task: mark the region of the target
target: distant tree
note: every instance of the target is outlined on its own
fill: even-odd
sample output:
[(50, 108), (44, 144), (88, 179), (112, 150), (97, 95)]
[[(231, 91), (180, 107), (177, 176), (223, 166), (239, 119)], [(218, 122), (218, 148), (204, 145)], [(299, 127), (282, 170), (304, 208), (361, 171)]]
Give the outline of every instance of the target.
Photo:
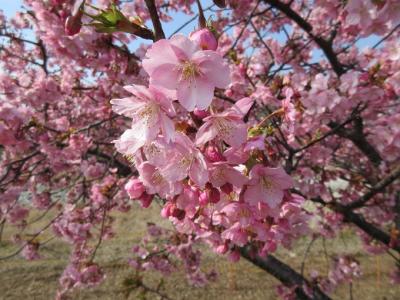
[[(48, 231), (71, 244), (70, 261), (61, 278), (58, 298), (65, 298), (69, 289), (99, 284), (104, 278), (102, 267), (95, 262), (95, 255), (103, 240), (114, 237), (112, 211), (128, 212), (135, 200), (145, 208), (157, 201), (162, 207), (161, 216), (173, 222), (174, 232), (150, 223), (148, 236), (134, 248), (135, 255), (128, 263), (139, 271), (155, 269), (166, 274), (174, 270), (173, 259), (182, 260), (189, 279), (195, 284), (203, 285), (216, 275), (200, 271), (200, 251), (193, 245), (204, 241), (213, 251), (234, 261), (243, 257), (282, 281), (279, 294), (286, 299), (327, 299), (338, 283), (354, 281), (360, 274), (360, 266), (355, 258), (347, 255), (332, 258), (332, 268), (328, 276), (296, 270), (273, 256), (278, 246), (290, 247), (292, 242), (307, 235), (314, 241), (321, 238), (334, 238), (345, 226), (355, 228), (370, 255), (388, 252), (394, 257), (392, 281), (399, 283), (400, 219), (400, 5), (399, 0), (319, 0), (313, 1), (289, 0), (223, 0), (209, 6), (193, 0), (84, 1), (62, 0), (25, 0), (25, 8), (9, 19), (0, 13), (0, 165), (0, 233), (8, 225), (19, 229), (14, 239), (17, 248), (2, 260), (20, 254), (29, 259), (40, 259), (41, 235)], [(40, 218), (27, 222), (32, 209), (56, 212), (50, 223), (32, 234), (26, 234)], [(162, 22), (184, 23), (176, 17), (176, 11), (194, 17), (183, 24), (172, 37), (165, 37)], [(198, 19), (198, 28), (188, 36), (178, 33)], [(151, 45), (141, 43), (141, 39), (152, 41)]]

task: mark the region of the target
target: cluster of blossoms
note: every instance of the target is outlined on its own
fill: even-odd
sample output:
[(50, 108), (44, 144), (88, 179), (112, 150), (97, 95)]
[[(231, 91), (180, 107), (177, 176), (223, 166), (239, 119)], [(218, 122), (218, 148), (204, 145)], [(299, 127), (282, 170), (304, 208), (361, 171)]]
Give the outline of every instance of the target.
[(117, 149), (133, 163), (140, 176), (129, 180), (125, 189), (132, 199), (138, 199), (144, 207), (149, 207), (152, 197), (159, 197), (163, 203), (162, 216), (171, 220), (179, 232), (186, 234), (195, 234), (213, 247), (214, 251), (222, 254), (229, 253), (232, 259), (238, 259), (236, 247), (243, 247), (249, 242), (257, 242), (263, 255), (274, 251), (279, 244), (289, 245), (292, 239), (307, 232), (307, 215), (302, 209), (303, 199), (299, 196), (290, 194), (289, 189), (294, 186), (290, 176), (267, 155), (264, 136), (248, 137), (249, 123), (243, 121), (254, 103), (252, 99), (244, 98), (232, 104), (213, 101), (215, 88), (226, 88), (230, 82), (230, 70), (215, 48), (216, 40), (206, 28), (188, 37), (177, 35), (168, 40), (163, 39), (153, 44), (147, 52), (143, 61), (143, 68), (149, 75), (150, 86), (131, 85), (124, 88), (133, 96), (111, 100), (114, 111), (132, 119), (132, 127), (124, 132), (120, 139), (115, 142)]
[[(30, 260), (47, 257), (41, 246), (60, 238), (71, 246), (70, 261), (60, 280), (59, 299), (75, 287), (94, 286), (106, 278), (95, 256), (100, 245), (115, 235), (114, 213), (126, 213), (138, 203), (147, 208), (155, 201), (162, 205), (161, 216), (173, 222), (175, 233), (150, 226), (150, 238), (134, 249), (131, 265), (140, 271), (149, 269), (170, 272), (175, 265), (162, 254), (183, 260), (190, 280), (201, 286), (215, 275), (202, 273), (199, 267), (200, 253), (194, 244), (205, 241), (216, 252), (236, 261), (250, 248), (254, 258), (265, 259), (280, 246), (289, 247), (291, 242), (311, 232), (314, 238), (333, 239), (346, 227), (355, 228), (367, 255), (384, 255), (389, 250), (395, 254), (400, 252), (399, 198), (400, 158), (400, 31), (399, 0), (351, 0), (345, 1), (213, 0), (218, 7), (204, 8), (204, 14), (213, 12), (218, 21), (212, 24), (219, 40), (205, 27), (186, 36), (178, 34), (165, 40), (154, 25), (154, 32), (147, 27), (150, 20), (171, 21), (171, 11), (190, 15), (196, 12), (194, 0), (159, 0), (150, 11), (147, 4), (155, 1), (73, 0), (23, 0), (27, 9), (8, 19), (0, 10), (0, 238), (9, 239), (17, 248), (4, 257), (21, 255)], [(316, 286), (329, 293), (340, 283), (351, 282), (359, 277), (358, 262), (348, 256), (339, 256), (326, 276), (312, 274), (303, 289), (311, 299)], [(290, 282), (289, 287), (279, 289), (280, 296), (290, 299), (299, 290), (297, 283)], [(399, 283), (400, 269), (394, 264), (391, 280)], [(152, 45), (138, 44), (138, 37), (155, 41)], [(152, 241), (170, 239), (162, 245)], [(44, 227), (39, 224), (51, 217)]]
[(213, 270), (207, 273), (203, 272), (200, 268), (201, 258), (201, 251), (196, 249), (198, 242), (188, 235), (176, 233), (175, 231), (168, 230), (148, 222), (147, 235), (143, 237), (140, 244), (134, 246), (132, 250), (134, 257), (129, 260), (129, 264), (135, 269), (140, 272), (152, 270), (156, 270), (165, 276), (169, 275), (178, 269), (179, 262), (182, 262), (188, 280), (192, 285), (200, 287), (205, 285), (216, 278), (216, 272)]

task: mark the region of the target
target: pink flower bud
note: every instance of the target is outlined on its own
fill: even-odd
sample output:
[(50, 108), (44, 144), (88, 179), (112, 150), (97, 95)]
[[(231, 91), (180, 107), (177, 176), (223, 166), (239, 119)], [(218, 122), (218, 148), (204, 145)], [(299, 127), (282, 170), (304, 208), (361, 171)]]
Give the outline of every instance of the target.
[(209, 203), (209, 199), (207, 191), (204, 191), (200, 193), (199, 200), (200, 205), (203, 206), (207, 205)]
[(205, 150), (205, 153), (204, 153), (207, 159), (212, 162), (216, 162), (223, 161), (225, 160), (224, 156), (220, 153), (218, 147), (217, 147), (213, 145), (209, 145)]
[(228, 250), (228, 245), (226, 244), (221, 244), (223, 245), (219, 245), (216, 249), (216, 252), (219, 254), (225, 254)]
[(210, 191), (209, 189), (208, 195), (209, 193), (209, 201), (214, 204), (219, 202), (220, 200), (220, 194), (219, 190), (213, 187)]
[(161, 211), (161, 216), (164, 218), (169, 218), (167, 217), (171, 216), (173, 209), (176, 206), (172, 203), (171, 202), (167, 202), (164, 206)]
[(208, 111), (206, 110), (200, 110), (196, 108), (195, 109), (193, 112), (193, 113), (196, 117), (200, 119), (204, 119), (206, 117), (210, 115)]
[(142, 196), (142, 195), (145, 191), (145, 188), (142, 182), (138, 179), (132, 179), (128, 181), (125, 186), (125, 189), (131, 199), (137, 199)]
[(204, 50), (211, 50), (215, 51), (218, 47), (218, 43), (214, 35), (209, 29), (205, 28), (191, 33), (189, 36), (190, 39), (195, 42)]
[(73, 8), (70, 16), (66, 19), (65, 26), (65, 32), (66, 34), (71, 36), (76, 34), (79, 33), (82, 27), (82, 21), (81, 21), (83, 14), (83, 7), (85, 3), (85, 0), (78, 0), (75, 4)]
[(152, 202), (153, 198), (153, 196), (146, 193), (143, 193), (141, 197), (140, 196), (139, 200), (141, 203), (142, 208), (148, 208)]
[(180, 208), (175, 207), (173, 211), (172, 212), (172, 216), (176, 218), (181, 221), (182, 220), (185, 218), (185, 214), (186, 214), (184, 210), (178, 209)]
[(221, 185), (221, 190), (226, 194), (228, 195), (233, 192), (233, 185), (231, 183), (228, 183), (224, 184), (222, 187)]
[(201, 193), (199, 197), (199, 201), (200, 205), (204, 206), (208, 204), (209, 203), (218, 203), (220, 200), (220, 194), (219, 190), (214, 187), (206, 187), (206, 190)]
[(232, 262), (236, 262), (240, 260), (240, 253), (238, 251), (234, 250), (235, 251), (231, 251), (228, 255), (228, 260)]
[(82, 25), (81, 20), (83, 13), (79, 11), (77, 15), (74, 16), (72, 15), (67, 18), (65, 24), (65, 33), (70, 36), (74, 35), (80, 32)]

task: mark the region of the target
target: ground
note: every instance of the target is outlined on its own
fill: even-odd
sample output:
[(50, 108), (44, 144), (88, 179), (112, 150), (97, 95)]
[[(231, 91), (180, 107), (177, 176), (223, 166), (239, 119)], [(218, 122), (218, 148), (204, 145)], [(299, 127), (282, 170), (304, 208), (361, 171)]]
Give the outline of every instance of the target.
[[(223, 257), (215, 255), (209, 251), (205, 251), (204, 258), (204, 269), (215, 268), (219, 274), (218, 280), (203, 288), (194, 288), (187, 283), (183, 273), (175, 273), (169, 277), (164, 279), (165, 284), (162, 292), (173, 300), (194, 299), (240, 300), (277, 299), (275, 288), (278, 283), (273, 277), (257, 267), (247, 262), (243, 259), (237, 263), (230, 263)], [(348, 284), (341, 285), (331, 297), (336, 300), (349, 299), (376, 300), (397, 300), (400, 296), (400, 286), (395, 286), (390, 284), (387, 276), (394, 264), (393, 260), (389, 255), (369, 256), (365, 254), (357, 237), (351, 230), (347, 230), (334, 240), (326, 240), (324, 248), (322, 239), (315, 241), (307, 258), (305, 270), (305, 275), (312, 269), (316, 269), (325, 275), (328, 269), (326, 255), (334, 255), (338, 252), (352, 254), (360, 261), (363, 273), (361, 279), (353, 284), (353, 298), (350, 297)], [(71, 299), (95, 299), (99, 300), (136, 299), (141, 299), (139, 290), (135, 290), (127, 296), (126, 287), (123, 283), (134, 276), (134, 271), (126, 263), (132, 245), (139, 240), (141, 235), (144, 231), (146, 222), (160, 222), (157, 207), (145, 210), (135, 207), (131, 213), (117, 216), (117, 238), (104, 243), (98, 252), (96, 259), (105, 269), (107, 278), (103, 284), (95, 288), (74, 291), (71, 295)], [(59, 241), (51, 240), (41, 252), (45, 259), (29, 262), (17, 256), (7, 260), (0, 260), (0, 299), (15, 300), (23, 299), (41, 300), (53, 299), (56, 292), (59, 277), (67, 262), (69, 251), (68, 245)], [(278, 249), (277, 257), (299, 270), (306, 249), (309, 244), (310, 238), (304, 238), (296, 243), (292, 250)], [(9, 227), (5, 229), (3, 240), (0, 246), (0, 256), (4, 256), (12, 252), (14, 248), (7, 240), (13, 231)], [(154, 273), (144, 275), (144, 282), (149, 286), (156, 286), (162, 276)], [(145, 299), (160, 299), (157, 295), (148, 293)], [(42, 224), (46, 223), (46, 218), (42, 218)]]

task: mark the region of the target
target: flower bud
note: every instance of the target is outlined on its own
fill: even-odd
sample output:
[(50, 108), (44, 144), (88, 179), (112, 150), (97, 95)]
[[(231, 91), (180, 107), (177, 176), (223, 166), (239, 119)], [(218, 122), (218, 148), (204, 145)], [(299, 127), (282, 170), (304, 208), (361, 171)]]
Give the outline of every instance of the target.
[(204, 206), (210, 203), (218, 203), (220, 200), (220, 193), (218, 189), (214, 187), (206, 187), (206, 189), (202, 192), (200, 193), (199, 200), (200, 205)]
[(222, 244), (218, 246), (217, 245), (216, 252), (219, 254), (225, 254), (229, 249), (227, 244), (225, 243), (223, 244)]
[(216, 39), (214, 35), (209, 29), (205, 28), (192, 32), (189, 36), (190, 39), (196, 43), (204, 50), (211, 50), (215, 51), (217, 49), (218, 45), (217, 39)]
[(228, 195), (233, 192), (233, 185), (230, 183), (225, 183), (222, 187), (221, 185), (221, 190), (226, 194)]
[(228, 260), (232, 262), (236, 262), (240, 260), (240, 253), (236, 250), (231, 251), (228, 255)]
[(181, 221), (182, 220), (185, 218), (185, 214), (186, 214), (184, 210), (178, 209), (180, 208), (175, 207), (172, 212), (172, 216), (176, 218)]
[(142, 195), (145, 191), (145, 188), (142, 182), (138, 179), (132, 179), (128, 181), (125, 186), (125, 189), (131, 199), (137, 199), (142, 196)]
[(202, 120), (203, 119), (207, 117), (208, 115), (209, 117), (209, 112), (206, 110), (200, 110), (196, 108), (195, 109), (193, 112), (194, 115), (198, 118)]
[(209, 145), (205, 150), (205, 153), (204, 153), (207, 159), (211, 162), (216, 162), (223, 161), (225, 160), (224, 156), (220, 153), (218, 147), (213, 145)]
[(219, 202), (220, 200), (220, 193), (218, 189), (213, 187), (213, 188), (209, 190), (208, 195), (209, 193), (209, 201), (214, 204)]
[(139, 199), (138, 199), (141, 203), (142, 208), (148, 208), (151, 204), (153, 199), (153, 195), (150, 195), (146, 193), (143, 193)]
[(209, 202), (208, 194), (207, 191), (204, 191), (200, 193), (199, 200), (200, 205), (203, 206), (207, 205)]
[(82, 25), (81, 19), (82, 15), (82, 13), (79, 13), (75, 16), (68, 16), (65, 23), (65, 32), (67, 35), (72, 36), (80, 32)]
[(167, 202), (164, 206), (161, 211), (161, 216), (164, 218), (169, 218), (167, 217), (171, 216), (173, 210), (175, 206), (173, 203), (169, 202)]
[(85, 0), (77, 0), (79, 1), (75, 2), (74, 6), (71, 12), (71, 15), (67, 17), (65, 24), (65, 30), (66, 34), (71, 36), (76, 34), (79, 33), (82, 27), (82, 22), (81, 20), (83, 15), (83, 11), (85, 3)]

